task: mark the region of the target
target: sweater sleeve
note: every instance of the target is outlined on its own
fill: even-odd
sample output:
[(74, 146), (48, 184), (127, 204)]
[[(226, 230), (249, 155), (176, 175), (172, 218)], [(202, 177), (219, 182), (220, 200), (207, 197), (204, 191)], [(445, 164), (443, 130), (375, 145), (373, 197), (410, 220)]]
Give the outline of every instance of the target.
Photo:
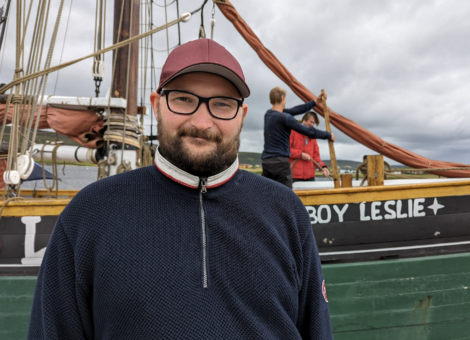
[(303, 114), (309, 111), (314, 107), (316, 106), (316, 102), (314, 101), (308, 101), (310, 102), (296, 106), (292, 108), (284, 109), (283, 112), (293, 115)]
[(290, 115), (286, 115), (286, 126), (291, 129), (303, 135), (316, 139), (331, 139), (331, 135), (329, 132), (315, 129), (314, 127), (308, 127), (304, 125), (297, 121), (294, 117)]
[(28, 339), (93, 339), (91, 308), (87, 303), (87, 299), (78, 285), (75, 270), (74, 251), (61, 223), (59, 218), (52, 235), (46, 251), (38, 277), (33, 303), (28, 334)]
[(290, 150), (291, 156), (289, 157), (293, 159), (297, 159), (301, 158), (302, 148), (302, 146), (300, 145), (296, 145), (296, 140), (295, 136), (296, 132), (292, 132), (290, 136)]
[(329, 340), (333, 340), (325, 283), (322, 272), (320, 260), (313, 233), (308, 220), (307, 221), (308, 227), (302, 247), (302, 252), (303, 256), (302, 261), (301, 286), (299, 294), (299, 309), (297, 327), (302, 338), (312, 340), (316, 339)]

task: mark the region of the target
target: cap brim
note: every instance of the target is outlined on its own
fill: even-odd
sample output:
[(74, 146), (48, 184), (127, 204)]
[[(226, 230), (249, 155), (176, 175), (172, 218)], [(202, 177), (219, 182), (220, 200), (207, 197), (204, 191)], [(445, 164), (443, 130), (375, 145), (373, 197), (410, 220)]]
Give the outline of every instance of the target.
[(179, 76), (187, 73), (198, 72), (203, 72), (215, 74), (219, 75), (225, 78), (231, 82), (238, 90), (243, 98), (247, 98), (250, 94), (249, 88), (243, 80), (237, 75), (232, 71), (225, 67), (220, 65), (207, 63), (208, 64), (199, 64), (188, 67), (182, 70), (174, 75), (163, 84), (159, 87), (161, 88), (170, 82), (170, 81)]

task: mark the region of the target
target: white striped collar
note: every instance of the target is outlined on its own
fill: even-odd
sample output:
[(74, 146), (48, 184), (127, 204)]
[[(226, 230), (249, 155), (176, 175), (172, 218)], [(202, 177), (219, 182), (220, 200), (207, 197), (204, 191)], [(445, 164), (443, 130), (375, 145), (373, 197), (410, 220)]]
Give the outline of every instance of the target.
[[(199, 188), (200, 178), (184, 171), (180, 169), (172, 164), (162, 156), (157, 148), (155, 155), (155, 164), (158, 169), (167, 177), (185, 186), (196, 189)], [(238, 170), (239, 166), (238, 156), (233, 164), (225, 170), (215, 175), (208, 177), (206, 187), (208, 189), (217, 187), (229, 181), (235, 174)]]

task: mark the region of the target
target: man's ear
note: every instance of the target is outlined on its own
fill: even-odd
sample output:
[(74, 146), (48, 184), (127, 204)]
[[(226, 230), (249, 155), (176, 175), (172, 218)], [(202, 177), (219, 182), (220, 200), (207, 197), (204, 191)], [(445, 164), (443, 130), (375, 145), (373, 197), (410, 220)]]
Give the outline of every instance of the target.
[(242, 104), (243, 116), (243, 120), (244, 120), (247, 114), (248, 110), (248, 105), (245, 103)]
[(243, 103), (242, 106), (242, 110), (243, 114), (242, 118), (242, 122), (243, 124), (246, 117), (248, 110), (248, 105), (245, 103)]
[(156, 118), (158, 121), (158, 108), (157, 110), (159, 103), (160, 99), (160, 95), (157, 92), (153, 91), (155, 92), (151, 92), (150, 97), (151, 104)]

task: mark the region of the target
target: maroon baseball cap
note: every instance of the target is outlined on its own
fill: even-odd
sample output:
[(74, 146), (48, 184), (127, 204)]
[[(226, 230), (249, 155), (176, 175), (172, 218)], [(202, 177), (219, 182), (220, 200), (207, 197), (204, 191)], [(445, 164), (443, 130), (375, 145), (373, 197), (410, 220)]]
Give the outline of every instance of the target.
[(184, 44), (173, 50), (168, 57), (161, 71), (160, 82), (157, 91), (159, 93), (163, 87), (173, 79), (185, 73), (198, 72), (205, 72), (219, 75), (230, 81), (240, 92), (242, 98), (246, 98), (250, 95), (250, 91), (245, 81), (244, 75), (240, 65), (230, 52), (229, 52), (221, 45), (210, 39), (198, 39)]

